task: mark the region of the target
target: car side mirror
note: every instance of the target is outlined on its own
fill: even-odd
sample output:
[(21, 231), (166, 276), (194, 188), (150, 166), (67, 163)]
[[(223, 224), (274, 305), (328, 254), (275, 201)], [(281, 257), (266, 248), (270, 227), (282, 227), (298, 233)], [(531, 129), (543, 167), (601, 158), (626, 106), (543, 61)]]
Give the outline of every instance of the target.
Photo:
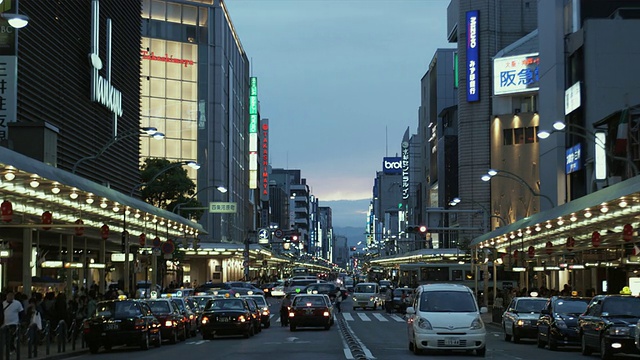
[(413, 307), (409, 307), (406, 309), (406, 313), (410, 315), (416, 314), (415, 313), (415, 309)]
[(480, 314), (483, 314), (488, 313), (488, 308), (486, 307), (481, 307), (480, 310)]

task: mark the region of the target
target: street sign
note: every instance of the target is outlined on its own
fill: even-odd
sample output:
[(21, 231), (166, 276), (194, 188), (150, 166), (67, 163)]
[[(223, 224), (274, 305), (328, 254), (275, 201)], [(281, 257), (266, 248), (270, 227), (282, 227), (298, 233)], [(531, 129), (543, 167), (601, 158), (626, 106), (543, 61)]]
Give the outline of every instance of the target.
[(161, 248), (164, 254), (172, 254), (175, 250), (175, 246), (172, 241), (165, 241)]
[(212, 213), (236, 213), (237, 211), (237, 203), (235, 202), (210, 202), (209, 205), (209, 212)]
[(268, 244), (269, 242), (270, 233), (268, 229), (263, 228), (258, 230), (258, 243), (261, 244)]
[(282, 229), (276, 229), (274, 233), (274, 235), (278, 238), (282, 238), (284, 235), (284, 233)]

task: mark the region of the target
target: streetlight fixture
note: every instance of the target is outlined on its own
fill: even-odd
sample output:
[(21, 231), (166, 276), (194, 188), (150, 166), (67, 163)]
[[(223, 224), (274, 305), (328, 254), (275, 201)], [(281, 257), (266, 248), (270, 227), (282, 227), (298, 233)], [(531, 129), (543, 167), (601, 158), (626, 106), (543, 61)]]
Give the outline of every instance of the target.
[[(594, 132), (583, 126), (575, 124), (568, 124), (572, 128), (576, 128), (585, 132), (586, 134), (566, 128), (566, 124), (561, 121), (557, 121), (553, 124), (554, 130), (550, 131), (546, 130), (540, 130), (537, 134), (538, 138), (543, 140), (549, 138), (553, 133), (562, 132), (577, 136), (589, 141), (594, 141), (595, 145), (603, 151), (605, 155), (612, 159), (616, 160), (625, 161), (631, 169), (634, 177), (639, 174), (639, 170), (636, 164), (631, 159), (613, 154), (610, 149), (607, 148), (605, 143), (604, 136), (600, 136), (597, 134), (604, 134), (601, 132)], [(588, 133), (589, 137), (586, 137)]]
[(510, 179), (515, 180), (519, 182), (523, 185), (530, 191), (533, 196), (542, 197), (549, 201), (552, 207), (555, 207), (555, 204), (552, 199), (548, 196), (537, 192), (522, 178), (518, 175), (512, 172), (506, 170), (496, 169), (489, 169), (487, 173), (480, 178), (484, 181), (490, 181), (494, 177), (504, 177)]
[[(507, 226), (507, 221), (502, 217), (498, 215), (490, 215), (487, 217), (491, 218), (495, 218), (501, 221), (503, 226)], [(471, 200), (472, 203), (477, 205), (481, 207), (483, 211), (483, 213), (487, 214), (490, 213), (488, 209), (483, 205), (475, 200)], [(451, 206), (455, 206), (461, 202), (462, 200), (458, 197), (456, 197), (451, 200), (449, 204)], [(490, 175), (486, 175), (484, 176), (488, 176)]]
[[(130, 269), (129, 254), (130, 252), (129, 235), (126, 229), (127, 209), (125, 205), (123, 213), (123, 224), (122, 239), (125, 257), (124, 268), (125, 275), (124, 288), (125, 292), (130, 291)], [(199, 169), (201, 165), (194, 161), (181, 161), (179, 162), (173, 163), (167, 166), (162, 169), (148, 181), (144, 183), (138, 184), (131, 189), (129, 196), (132, 197), (134, 192), (138, 189), (151, 183), (157, 179), (161, 175), (171, 169), (179, 166), (186, 165), (195, 169)], [(154, 269), (154, 274), (156, 273), (157, 269)]]
[[(1, 13), (2, 18), (6, 19), (10, 26), (16, 29), (20, 29), (26, 27), (29, 22), (29, 17), (25, 15), (19, 14), (19, 0), (15, 0), (15, 13)], [(1, 4), (4, 1), (0, 1)]]
[(74, 174), (81, 163), (85, 161), (95, 159), (101, 156), (106, 150), (119, 141), (124, 139), (143, 134), (147, 134), (154, 139), (159, 140), (164, 138), (164, 133), (158, 132), (157, 128), (153, 127), (143, 127), (123, 134), (119, 134), (114, 137), (94, 155), (87, 156), (80, 159), (73, 165), (71, 172)]

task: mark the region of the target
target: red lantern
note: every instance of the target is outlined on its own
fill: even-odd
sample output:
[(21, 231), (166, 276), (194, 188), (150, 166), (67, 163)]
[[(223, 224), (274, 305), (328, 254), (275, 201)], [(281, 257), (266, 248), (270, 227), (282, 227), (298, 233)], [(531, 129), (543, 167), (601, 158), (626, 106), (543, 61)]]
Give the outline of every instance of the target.
[(141, 247), (144, 247), (146, 243), (146, 235), (145, 233), (141, 233), (139, 236), (139, 242)]
[(12, 203), (9, 201), (5, 200), (0, 204), (1, 214), (1, 220), (5, 222), (11, 222), (12, 220), (13, 212), (12, 207)]
[(101, 227), (100, 231), (102, 240), (103, 239), (104, 240), (108, 239), (109, 235), (109, 227), (105, 224)]
[(551, 255), (553, 252), (553, 243), (550, 241), (549, 240), (546, 244), (546, 250), (545, 250), (548, 255)]
[(634, 230), (632, 226), (633, 225), (627, 224), (623, 226), (623, 240), (626, 242), (628, 242), (632, 240), (633, 238), (633, 234)]
[(575, 245), (575, 239), (571, 236), (567, 238), (566, 244), (566, 248), (570, 251), (572, 251)]
[(528, 257), (530, 258), (534, 258), (535, 256), (535, 248), (532, 246), (531, 245), (528, 249)]
[(601, 243), (601, 237), (599, 232), (598, 231), (594, 231), (592, 234), (592, 246), (595, 248), (599, 247)]
[(78, 236), (83, 236), (84, 232), (84, 227), (82, 226), (81, 225), (83, 225), (83, 220), (79, 219), (78, 218), (75, 222), (75, 224), (79, 225), (81, 226), (79, 226), (75, 227), (75, 235)]
[[(52, 216), (51, 212), (47, 211), (46, 211), (41, 215), (42, 223), (42, 224), (49, 225), (47, 224), (52, 224)], [(52, 228), (50, 227), (42, 227), (43, 230), (49, 230)]]

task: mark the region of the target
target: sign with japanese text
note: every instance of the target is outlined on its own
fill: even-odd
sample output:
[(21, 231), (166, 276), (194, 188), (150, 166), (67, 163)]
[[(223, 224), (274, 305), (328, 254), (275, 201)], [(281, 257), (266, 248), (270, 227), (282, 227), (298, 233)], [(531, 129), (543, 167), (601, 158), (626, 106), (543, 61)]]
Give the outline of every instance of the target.
[(237, 203), (233, 202), (210, 202), (209, 205), (209, 212), (212, 213), (236, 213), (237, 211)]
[(476, 10), (466, 12), (467, 43), (466, 52), (467, 59), (466, 63), (467, 73), (467, 101), (472, 102), (479, 101), (479, 70), (478, 25), (479, 11)]
[(402, 198), (405, 200), (409, 198), (410, 177), (409, 176), (410, 167), (409, 143), (405, 141), (402, 144), (402, 155), (401, 159), (402, 163), (401, 162), (402, 168)]
[(569, 174), (578, 171), (582, 169), (581, 152), (581, 145), (580, 143), (566, 150), (566, 159), (565, 166), (566, 174)]
[(261, 143), (260, 170), (260, 184), (261, 182), (260, 189), (261, 187), (260, 197), (261, 201), (269, 201), (269, 119), (262, 119), (261, 122)]
[(258, 155), (258, 127), (259, 123), (258, 106), (258, 102), (257, 77), (250, 77), (249, 100), (249, 176), (249, 189), (258, 189), (258, 162), (259, 164)]
[(8, 123), (16, 121), (17, 115), (17, 56), (0, 56), (0, 140), (7, 139), (8, 137)]
[(538, 53), (520, 55), (493, 59), (493, 64), (494, 84), (493, 89), (494, 95), (500, 95), (525, 92), (536, 91), (539, 89), (539, 63), (540, 61)]

